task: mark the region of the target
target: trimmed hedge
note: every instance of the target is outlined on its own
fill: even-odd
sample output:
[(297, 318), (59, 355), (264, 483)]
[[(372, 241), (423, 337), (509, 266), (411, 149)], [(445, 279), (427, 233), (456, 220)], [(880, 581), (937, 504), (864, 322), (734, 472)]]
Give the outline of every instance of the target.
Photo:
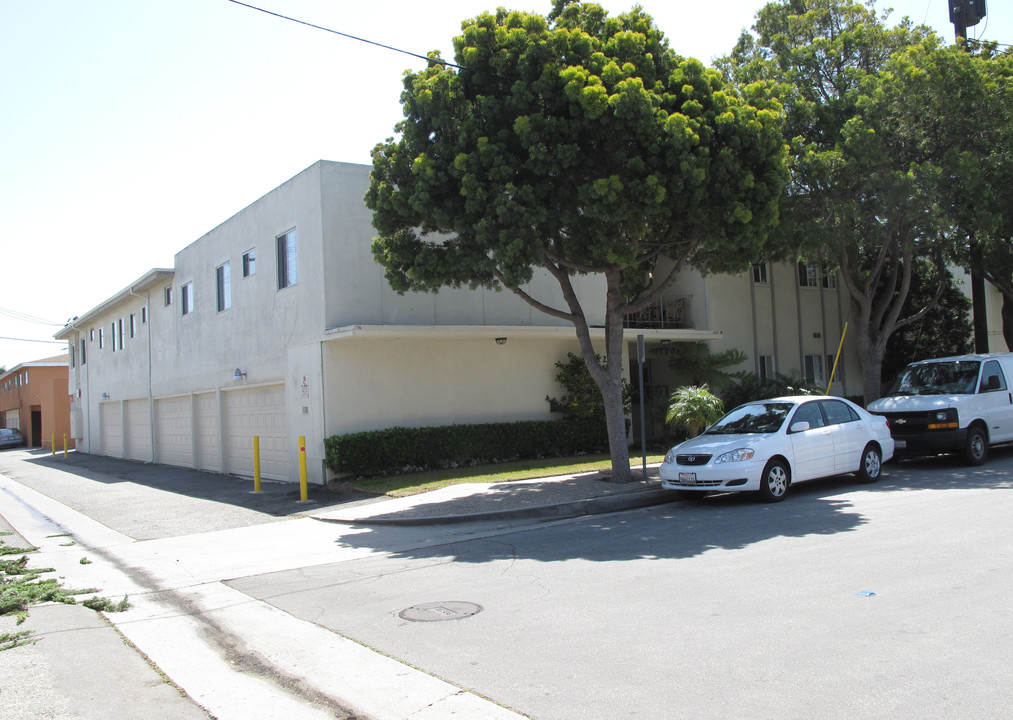
[(336, 473), (366, 476), (407, 472), (499, 461), (570, 455), (582, 452), (600, 451), (608, 448), (607, 427), (601, 418), (571, 419), (563, 420), (527, 421), (473, 425), (458, 425), (422, 428), (397, 427), (330, 437), (324, 440), (327, 467)]

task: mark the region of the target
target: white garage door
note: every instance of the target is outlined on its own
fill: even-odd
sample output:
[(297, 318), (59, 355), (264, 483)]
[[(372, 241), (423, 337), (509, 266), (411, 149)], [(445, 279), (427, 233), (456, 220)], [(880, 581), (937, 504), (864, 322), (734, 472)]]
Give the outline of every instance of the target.
[(156, 418), (155, 422), (158, 441), (156, 462), (164, 464), (193, 467), (193, 444), (191, 401), (189, 396), (157, 399), (155, 405)]
[(219, 443), (219, 418), (217, 397), (215, 393), (206, 393), (195, 396), (197, 431), (197, 460), (199, 469), (208, 471), (222, 472)]
[(128, 459), (148, 461), (152, 460), (151, 451), (151, 423), (148, 408), (148, 403), (147, 399), (125, 401), (124, 408), (126, 426), (125, 430), (126, 438), (126, 455)]
[(101, 452), (104, 456), (122, 457), (123, 450), (122, 410), (120, 402), (108, 402), (100, 404)]
[(261, 476), (265, 478), (283, 480), (290, 480), (288, 463), (289, 445), (284, 385), (231, 391), (223, 393), (228, 471), (233, 474), (253, 477), (253, 436), (259, 436)]

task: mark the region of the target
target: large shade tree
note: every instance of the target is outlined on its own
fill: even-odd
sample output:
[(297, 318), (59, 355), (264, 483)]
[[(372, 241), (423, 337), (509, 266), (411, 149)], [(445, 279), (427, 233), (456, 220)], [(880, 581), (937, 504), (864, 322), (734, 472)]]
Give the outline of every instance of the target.
[[(784, 143), (779, 132), (780, 108), (761, 83), (737, 88), (726, 85), (718, 72), (674, 53), (650, 16), (638, 8), (613, 18), (599, 6), (558, 0), (548, 17), (500, 9), (463, 22), (452, 65), (433, 55), (426, 70), (405, 73), (402, 101), (405, 119), (395, 127), (397, 136), (375, 146), (367, 206), (374, 211), (374, 257), (385, 267), (387, 280), (396, 291), (437, 291), (440, 287), (505, 288), (544, 313), (573, 323), (584, 360), (604, 398), (614, 480), (630, 479), (623, 395), (623, 317), (655, 302), (687, 264), (708, 271), (740, 271), (755, 257), (777, 217), (777, 201), (786, 180)], [(605, 281), (605, 354), (597, 360), (587, 314), (571, 284), (575, 275), (596, 275)], [(537, 268), (557, 280), (564, 303), (533, 296), (526, 288)]]
[[(840, 278), (850, 297), (852, 323), (862, 370), (863, 395), (868, 402), (881, 395), (883, 361), (890, 335), (922, 319), (943, 294), (946, 265), (954, 259), (955, 234), (941, 201), (947, 184), (941, 166), (941, 145), (928, 139), (933, 129), (913, 120), (912, 107), (926, 107), (927, 100), (909, 94), (918, 89), (903, 72), (918, 72), (918, 57), (905, 64), (896, 59), (897, 54), (921, 43), (934, 48), (932, 32), (903, 21), (889, 28), (886, 14), (877, 16), (873, 3), (862, 4), (849, 0), (778, 0), (759, 10), (753, 34), (744, 34), (726, 67), (740, 81), (763, 79), (778, 83), (786, 114), (785, 133), (789, 139), (792, 176), (783, 205), (783, 252), (823, 263)], [(915, 271), (924, 260), (934, 264), (939, 282), (924, 304), (905, 313)]]

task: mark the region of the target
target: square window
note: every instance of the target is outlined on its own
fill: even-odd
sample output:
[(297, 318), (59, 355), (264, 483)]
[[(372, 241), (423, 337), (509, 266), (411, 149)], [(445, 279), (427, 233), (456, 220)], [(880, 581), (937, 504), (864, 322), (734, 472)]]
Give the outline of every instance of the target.
[(242, 269), (244, 278), (254, 275), (256, 271), (256, 249), (252, 249), (243, 254), (242, 261), (243, 265)]
[(297, 283), (298, 277), (297, 254), (297, 239), (295, 229), (276, 238), (278, 267), (278, 289), (286, 288)]
[(192, 281), (181, 286), (181, 314), (185, 316), (194, 310), (193, 300), (194, 302)]
[(230, 264), (226, 263), (216, 268), (216, 296), (217, 310), (221, 312), (231, 307), (231, 281)]

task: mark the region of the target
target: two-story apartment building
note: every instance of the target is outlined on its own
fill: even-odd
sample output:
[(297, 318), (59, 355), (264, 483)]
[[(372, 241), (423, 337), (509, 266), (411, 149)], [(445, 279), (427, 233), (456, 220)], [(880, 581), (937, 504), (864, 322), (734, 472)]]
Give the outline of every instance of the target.
[[(396, 294), (371, 256), (372, 216), (363, 203), (370, 167), (321, 160), (177, 253), (172, 268), (151, 270), (98, 306), (77, 317), (55, 336), (67, 341), (71, 354), (72, 429), (80, 451), (242, 475), (253, 474), (252, 437), (259, 436), (263, 476), (297, 481), (299, 438), (305, 438), (310, 481), (324, 482), (323, 439), (327, 436), (400, 425), (420, 426), (549, 418), (546, 395), (559, 396), (555, 363), (579, 351), (573, 326), (539, 312), (509, 292), (449, 288), (436, 294)], [(827, 380), (847, 314), (846, 294), (815, 268), (764, 264), (738, 276), (705, 276), (686, 270), (665, 301), (628, 321), (626, 373), (636, 378), (638, 333), (650, 348), (666, 342), (707, 341), (715, 352), (734, 346), (751, 356), (745, 368), (764, 374), (797, 370), (820, 382)], [(603, 324), (605, 285), (595, 277), (578, 277), (574, 283), (594, 326)], [(852, 344), (835, 376), (834, 392), (859, 393), (860, 383)], [(537, 274), (527, 290), (540, 299), (563, 306), (558, 286), (547, 274)], [(648, 369), (650, 387), (663, 394), (679, 379), (656, 358)]]
[(74, 446), (70, 425), (70, 399), (68, 393), (68, 355), (62, 355), (18, 364), (0, 376), (0, 427), (21, 429), (28, 447), (52, 449), (55, 437), (55, 448), (62, 449), (65, 434), (70, 448)]

